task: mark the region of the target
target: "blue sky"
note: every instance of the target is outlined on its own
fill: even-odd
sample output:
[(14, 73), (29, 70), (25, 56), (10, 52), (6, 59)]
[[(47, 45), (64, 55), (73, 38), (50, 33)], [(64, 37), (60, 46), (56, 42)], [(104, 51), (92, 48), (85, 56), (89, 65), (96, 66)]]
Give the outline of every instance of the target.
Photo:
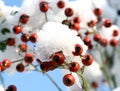
[[(45, 75), (39, 72), (23, 73), (16, 73), (16, 74), (12, 76), (7, 76), (9, 75), (5, 72), (3, 73), (2, 74), (5, 84), (6, 87), (11, 84), (15, 84), (16, 85), (18, 89), (17, 91), (58, 91), (58, 90)], [(49, 75), (55, 80), (62, 90), (63, 91), (67, 91), (66, 88), (63, 83), (62, 80), (63, 75), (62, 75), (60, 70), (58, 69), (56, 69), (56, 70), (48, 72)], [(6, 5), (12, 6), (17, 5), (15, 6), (20, 6), (23, 0), (3, 0)]]

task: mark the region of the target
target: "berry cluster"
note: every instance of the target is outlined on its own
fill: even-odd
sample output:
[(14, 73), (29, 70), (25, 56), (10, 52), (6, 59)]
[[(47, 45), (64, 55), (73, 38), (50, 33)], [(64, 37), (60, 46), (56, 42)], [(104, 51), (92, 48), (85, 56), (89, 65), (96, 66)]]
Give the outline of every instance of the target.
[[(83, 17), (79, 15), (79, 14), (76, 10), (71, 7), (68, 7), (65, 1), (63, 0), (58, 0), (56, 4), (57, 8), (62, 11), (64, 11), (63, 15), (65, 17), (62, 21), (58, 23), (49, 21), (49, 11), (53, 13), (53, 9), (50, 3), (52, 3), (45, 0), (41, 0), (38, 4), (39, 8), (41, 14), (42, 13), (45, 18), (45, 22), (43, 21), (40, 27), (37, 32), (30, 30), (27, 32), (23, 29), (27, 24), (31, 22), (30, 19), (34, 16), (28, 14), (22, 13), (19, 17), (17, 24), (14, 25), (12, 29), (12, 33), (19, 38), (20, 42), (18, 41), (14, 38), (12, 36), (4, 40), (6, 46), (13, 47), (14, 47), (21, 59), (13, 61), (14, 60), (4, 59), (4, 60), (0, 62), (0, 72), (2, 72), (6, 70), (6, 69), (10, 69), (10, 67), (12, 64), (16, 66), (16, 71), (19, 72), (25, 72), (27, 67), (33, 67), (35, 71), (39, 71), (43, 73), (47, 73), (48, 71), (52, 71), (58, 68), (68, 70), (66, 71), (70, 71), (64, 75), (63, 80), (64, 85), (68, 86), (72, 86), (77, 83), (74, 74), (75, 73), (77, 74), (79, 79), (82, 79), (83, 87), (84, 91), (88, 91), (87, 84), (85, 79), (83, 75), (85, 66), (89, 66), (92, 65), (94, 59), (92, 55), (90, 54), (92, 50), (94, 50), (98, 48), (98, 50), (102, 56), (102, 52), (100, 48), (106, 48), (110, 45), (112, 48), (116, 48), (119, 44), (118, 40), (120, 35), (119, 33), (119, 29), (115, 27), (114, 26), (111, 20), (107, 18), (106, 19), (102, 19), (102, 9), (95, 7), (93, 8), (92, 13), (94, 14), (95, 18), (96, 19), (91, 19), (87, 21), (84, 21)], [(9, 85), (6, 91), (17, 91), (17, 87), (13, 85)], [(93, 81), (92, 83), (92, 87), (97, 88), (98, 86), (97, 82)], [(35, 46), (34, 47), (30, 47), (29, 43), (32, 43), (30, 44)], [(106, 71), (105, 67), (102, 68), (104, 72)], [(103, 64), (106, 59), (107, 61), (107, 57), (103, 60)], [(110, 36), (110, 38), (109, 38), (105, 36)], [(88, 48), (88, 54), (87, 52), (86, 54), (87, 50)], [(51, 28), (51, 31), (48, 30)], [(109, 56), (107, 55), (111, 61)], [(110, 31), (110, 33), (107, 32)], [(58, 27), (55, 26), (60, 26)]]

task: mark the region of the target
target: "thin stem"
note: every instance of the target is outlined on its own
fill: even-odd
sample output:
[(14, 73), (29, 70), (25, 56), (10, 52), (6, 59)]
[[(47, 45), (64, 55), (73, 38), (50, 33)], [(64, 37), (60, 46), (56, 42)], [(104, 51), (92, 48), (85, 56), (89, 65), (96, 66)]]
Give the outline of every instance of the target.
[(48, 21), (47, 14), (45, 12), (45, 19), (47, 23)]
[(5, 89), (5, 85), (4, 80), (1, 73), (0, 72), (0, 77), (4, 90), (5, 91), (7, 91)]
[(11, 62), (14, 63), (19, 62), (23, 60), (25, 58), (23, 58), (19, 59)]
[(101, 68), (102, 66), (102, 71), (103, 71), (107, 81), (111, 90), (112, 90), (111, 80), (109, 74), (108, 74), (106, 66), (104, 60), (104, 56), (102, 52), (102, 47), (98, 47), (97, 45), (97, 47), (102, 59), (102, 64)]
[(83, 84), (83, 88), (84, 86), (85, 91), (89, 91), (89, 90), (86, 79), (85, 78), (82, 74), (83, 73), (78, 72), (76, 73), (81, 77)]
[[(59, 91), (63, 91), (61, 89), (53, 79), (50, 75), (45, 72), (44, 74), (48, 77), (51, 82), (55, 85), (58, 90)], [(44, 73), (42, 71), (36, 68), (36, 65), (35, 67), (32, 63), (31, 65), (36, 69), (36, 71)]]

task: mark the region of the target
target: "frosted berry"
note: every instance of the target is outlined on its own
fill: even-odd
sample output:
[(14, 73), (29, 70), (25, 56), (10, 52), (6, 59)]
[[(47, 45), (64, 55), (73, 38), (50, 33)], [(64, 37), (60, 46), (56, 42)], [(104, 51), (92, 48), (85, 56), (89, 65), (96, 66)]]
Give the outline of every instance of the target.
[(78, 23), (78, 25), (81, 21), (80, 17), (74, 17), (73, 19), (73, 23)]
[(23, 43), (19, 45), (19, 47), (22, 52), (26, 52), (28, 49), (28, 45)]
[(7, 45), (10, 46), (14, 46), (15, 44), (15, 39), (13, 38), (8, 38), (7, 41)]
[(65, 10), (65, 14), (67, 17), (71, 17), (74, 13), (74, 10), (71, 8), (66, 8)]
[(37, 40), (37, 36), (38, 38), (37, 34), (34, 33), (30, 35), (29, 40), (33, 43), (35, 43)]
[(23, 24), (26, 24), (28, 22), (29, 18), (30, 17), (26, 14), (22, 14), (19, 19), (19, 22)]
[(107, 28), (111, 27), (112, 25), (112, 21), (109, 19), (105, 19), (103, 23), (103, 25)]
[(44, 1), (41, 1), (39, 5), (39, 8), (41, 12), (47, 12), (49, 8), (48, 2)]
[(65, 60), (64, 54), (61, 52), (56, 52), (56, 53), (52, 55), (52, 61), (54, 61), (59, 65), (63, 64)]
[(75, 51), (72, 52), (74, 56), (80, 56), (83, 52), (83, 48), (80, 44), (76, 44), (75, 47)]
[(85, 57), (83, 58), (82, 59), (82, 63), (86, 66), (87, 66), (91, 65), (93, 61), (93, 57), (89, 54), (87, 54), (83, 56)]
[(94, 8), (94, 10), (93, 11), (96, 16), (100, 16), (102, 13), (102, 9), (100, 8)]
[(16, 34), (18, 34), (22, 32), (22, 27), (18, 25), (15, 25), (13, 28), (13, 32)]
[(25, 33), (26, 34), (22, 34), (21, 37), (21, 41), (24, 42), (28, 42), (29, 40), (29, 35)]
[(23, 72), (25, 68), (25, 66), (21, 63), (20, 63), (16, 65), (16, 70), (19, 72)]
[(87, 24), (89, 27), (94, 27), (96, 25), (96, 21), (94, 20), (89, 21)]
[(101, 38), (99, 42), (101, 46), (106, 47), (108, 44), (108, 40), (104, 38)]
[(84, 37), (83, 41), (88, 47), (91, 43), (91, 40), (87, 35), (86, 37)]
[(6, 91), (17, 91), (17, 89), (15, 85), (9, 85)]
[(63, 78), (63, 83), (67, 86), (71, 86), (75, 83), (75, 79), (73, 75), (71, 74), (66, 74)]
[(75, 62), (73, 62), (69, 64), (69, 70), (73, 72), (77, 72), (80, 68), (80, 67), (79, 63)]
[(93, 41), (99, 42), (101, 38), (101, 35), (99, 34), (94, 34), (93, 39), (95, 40)]
[(119, 30), (115, 30), (117, 29), (113, 30), (113, 34), (111, 34), (115, 37), (117, 37), (119, 34)]
[(74, 23), (71, 28), (74, 30), (79, 31), (80, 29), (80, 25), (78, 23)]
[(110, 41), (110, 45), (114, 47), (116, 47), (118, 44), (119, 43), (118, 40), (114, 39), (111, 39)]
[(2, 61), (2, 65), (6, 68), (9, 68), (11, 65), (12, 64), (10, 60), (9, 59), (5, 59)]
[(59, 0), (57, 3), (58, 8), (64, 8), (65, 7), (65, 3), (64, 0)]
[(29, 53), (25, 55), (24, 60), (26, 63), (31, 64), (34, 60), (34, 55)]

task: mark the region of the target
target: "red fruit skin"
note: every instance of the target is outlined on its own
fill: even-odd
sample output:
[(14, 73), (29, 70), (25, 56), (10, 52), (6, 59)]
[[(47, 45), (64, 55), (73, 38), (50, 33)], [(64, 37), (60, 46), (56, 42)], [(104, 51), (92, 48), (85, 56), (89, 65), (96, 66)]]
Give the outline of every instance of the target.
[(8, 46), (14, 46), (15, 44), (15, 39), (13, 38), (8, 38), (7, 43)]
[(99, 42), (101, 38), (101, 35), (99, 34), (94, 34), (93, 39), (95, 40), (93, 41)]
[(115, 37), (117, 37), (119, 34), (119, 30), (115, 30), (117, 29), (113, 30), (113, 34), (111, 34)]
[(93, 12), (96, 16), (100, 16), (102, 13), (102, 9), (98, 8), (95, 8), (93, 11)]
[(86, 54), (82, 60), (82, 63), (86, 66), (90, 66), (92, 63), (93, 62), (93, 58), (90, 54)]
[(17, 89), (15, 85), (9, 85), (6, 91), (17, 91)]
[(19, 22), (23, 24), (26, 24), (29, 20), (29, 16), (26, 14), (22, 14), (19, 19)]
[(16, 65), (16, 70), (19, 72), (23, 72), (25, 68), (25, 66), (21, 63)]
[(2, 62), (0, 62), (0, 72), (2, 72), (7, 68), (3, 66)]
[(37, 34), (33, 33), (35, 34), (31, 34), (29, 38), (29, 40), (33, 43), (35, 43), (36, 42), (38, 37)]
[(104, 27), (108, 28), (112, 26), (112, 21), (109, 19), (105, 19), (103, 23)]
[(40, 11), (45, 13), (46, 12), (48, 11), (49, 7), (48, 2), (44, 1), (41, 1), (39, 5), (39, 7)]
[(27, 34), (22, 34), (21, 39), (22, 42), (28, 42), (29, 40), (29, 35)]
[(74, 14), (74, 10), (71, 8), (66, 8), (64, 13), (66, 13), (64, 14), (68, 17), (70, 17)]
[(24, 44), (21, 44), (19, 45), (20, 51), (25, 52), (28, 50), (28, 45), (23, 43)]
[(73, 19), (73, 23), (78, 23), (79, 25), (81, 21), (80, 17), (74, 17)]
[(71, 74), (67, 74), (63, 77), (63, 81), (64, 85), (68, 86), (72, 86), (75, 82), (75, 79), (73, 75)]
[(57, 52), (51, 56), (52, 60), (52, 61), (56, 62), (56, 63), (58, 66), (63, 64), (65, 60), (65, 58), (64, 54), (60, 52)]
[(101, 38), (99, 42), (101, 46), (106, 47), (108, 44), (108, 40), (104, 38)]
[(80, 30), (80, 25), (78, 23), (74, 23), (72, 26), (72, 29), (78, 31)]
[(87, 46), (91, 45), (91, 39), (87, 36), (85, 37), (84, 37), (83, 41)]
[(118, 46), (118, 42), (119, 44), (118, 40), (114, 39), (111, 39), (110, 41), (110, 45), (114, 47)]
[(94, 89), (98, 88), (98, 83), (96, 82), (92, 82), (92, 84), (91, 84)]
[(69, 64), (69, 70), (73, 72), (77, 72), (80, 68), (80, 67), (79, 63), (75, 62), (73, 62)]
[(63, 0), (59, 0), (57, 3), (57, 7), (62, 9), (63, 8), (65, 7), (65, 2)]
[(80, 56), (81, 55), (83, 51), (83, 47), (79, 44), (76, 44), (75, 47), (75, 51), (72, 52), (74, 56)]
[(9, 68), (11, 65), (12, 64), (10, 60), (8, 59), (4, 59), (2, 62), (2, 63), (5, 68)]
[(86, 24), (90, 27), (94, 27), (96, 25), (96, 21), (94, 20), (92, 20)]
[(15, 25), (13, 28), (13, 32), (16, 34), (18, 34), (22, 32), (22, 27), (18, 25)]
[(24, 60), (27, 64), (31, 64), (34, 60), (34, 55), (29, 53), (25, 55)]

